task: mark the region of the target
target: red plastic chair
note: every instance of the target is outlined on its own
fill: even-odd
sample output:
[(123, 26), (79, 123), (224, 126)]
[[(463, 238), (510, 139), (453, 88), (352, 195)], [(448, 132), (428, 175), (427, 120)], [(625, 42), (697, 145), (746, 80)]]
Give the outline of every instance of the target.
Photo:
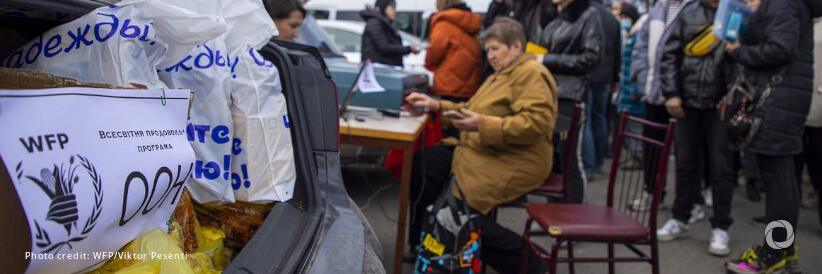
[[(523, 235), (524, 244), (521, 265), (526, 265), (528, 247), (535, 252), (544, 260), (549, 261), (549, 273), (556, 273), (557, 262), (569, 262), (570, 273), (574, 273), (573, 263), (604, 262), (609, 263), (609, 273), (614, 273), (614, 262), (647, 262), (651, 264), (653, 273), (659, 273), (659, 263), (656, 228), (658, 205), (660, 201), (662, 186), (666, 176), (671, 145), (673, 141), (676, 121), (671, 119), (667, 125), (654, 123), (631, 116), (623, 112), (615, 146), (614, 158), (610, 175), (606, 206), (579, 205), (573, 204), (531, 204), (525, 208), (529, 215)], [(629, 161), (637, 158), (622, 154), (629, 151), (624, 145), (633, 141), (649, 152), (650, 158), (644, 161), (655, 161), (660, 164), (652, 170), (636, 170), (620, 169), (619, 164), (623, 158)], [(651, 210), (642, 212), (632, 211), (629, 207), (630, 202), (639, 197), (644, 190), (644, 171), (655, 175), (654, 190)], [(596, 242), (608, 244), (608, 258), (573, 258), (573, 242)], [(554, 240), (549, 254), (543, 254), (529, 238), (531, 234), (529, 229), (535, 220)], [(633, 133), (625, 132), (626, 126), (629, 122), (642, 124), (648, 127), (666, 131), (665, 141), (661, 142)], [(614, 244), (623, 244), (639, 257), (614, 258)], [(558, 249), (563, 242), (567, 242), (568, 258), (558, 258)], [(633, 245), (650, 245), (651, 253), (649, 257)]]

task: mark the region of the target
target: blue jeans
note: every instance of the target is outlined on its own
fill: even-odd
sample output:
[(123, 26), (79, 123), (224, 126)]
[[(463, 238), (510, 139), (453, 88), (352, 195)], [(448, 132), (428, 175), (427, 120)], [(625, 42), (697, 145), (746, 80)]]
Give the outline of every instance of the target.
[(589, 93), (586, 111), (586, 127), (584, 131), (582, 147), (583, 163), (585, 170), (589, 172), (599, 168), (604, 164), (604, 157), (607, 147), (608, 138), (607, 111), (607, 107), (609, 91), (609, 84), (590, 83), (589, 88)]

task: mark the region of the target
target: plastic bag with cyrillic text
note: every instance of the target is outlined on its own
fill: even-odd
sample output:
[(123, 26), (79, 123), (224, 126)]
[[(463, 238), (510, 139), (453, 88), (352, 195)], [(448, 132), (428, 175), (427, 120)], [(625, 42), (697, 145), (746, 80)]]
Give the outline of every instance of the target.
[(196, 14), (188, 10), (156, 0), (132, 0), (101, 7), (73, 21), (49, 30), (14, 52), (2, 62), (3, 66), (13, 68), (39, 69), (51, 74), (72, 78), (81, 82), (110, 84), (120, 86), (129, 86), (133, 83), (152, 88), (167, 88), (157, 77), (157, 68), (166, 66), (166, 63), (184, 56), (196, 45), (212, 39), (225, 32), (225, 22), (214, 16)]

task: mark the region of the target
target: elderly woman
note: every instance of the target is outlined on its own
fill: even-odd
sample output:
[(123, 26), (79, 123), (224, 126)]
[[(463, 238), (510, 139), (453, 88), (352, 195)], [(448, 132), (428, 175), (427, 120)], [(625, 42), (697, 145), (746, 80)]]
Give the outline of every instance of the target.
[[(486, 215), (497, 206), (517, 199), (541, 185), (548, 176), (552, 166), (553, 147), (551, 139), (557, 113), (557, 89), (553, 78), (546, 68), (537, 61), (535, 55), (523, 53), (526, 40), (522, 25), (511, 18), (500, 18), (485, 33), (483, 39), (489, 62), (496, 72), (488, 78), (473, 97), (467, 103), (455, 103), (437, 100), (423, 94), (412, 94), (407, 98), (410, 104), (436, 112), (457, 111), (464, 117), (457, 119), (451, 119), (450, 123), (461, 130), (459, 143), (455, 149), (437, 145), (416, 154), (412, 183), (413, 198), (422, 197), (414, 205), (410, 239), (418, 238), (425, 208), (432, 203), (447, 184), (452, 172), (465, 195), (468, 204), (474, 213), (479, 213), (478, 222), (482, 228), (483, 239), (481, 259), (500, 272), (517, 273), (522, 242), (518, 234), (502, 227)], [(529, 260), (527, 273), (538, 273), (543, 263), (531, 254), (533, 259)], [(422, 179), (427, 180), (423, 186)]]

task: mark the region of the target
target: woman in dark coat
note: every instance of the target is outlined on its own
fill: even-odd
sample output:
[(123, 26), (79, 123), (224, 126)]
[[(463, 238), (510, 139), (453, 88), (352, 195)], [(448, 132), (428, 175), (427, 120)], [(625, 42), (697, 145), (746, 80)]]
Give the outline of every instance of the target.
[(746, 154), (753, 154), (757, 163), (760, 177), (766, 188), (766, 221), (779, 224), (766, 238), (766, 243), (752, 247), (737, 260), (727, 263), (726, 268), (733, 273), (755, 273), (789, 271), (798, 266), (798, 254), (793, 244), (799, 211), (799, 191), (794, 167), (793, 156), (801, 152), (804, 126), (810, 107), (813, 85), (813, 30), (811, 10), (805, 0), (764, 0), (751, 19), (747, 36), (743, 38), (741, 46), (738, 42), (726, 45), (726, 50), (731, 59), (744, 66), (743, 72), (750, 83), (759, 87), (758, 91), (763, 93), (767, 85), (775, 86), (761, 109), (754, 115), (761, 120), (761, 125), (746, 150)]
[(361, 58), (363, 62), (369, 59), (374, 63), (378, 63), (397, 66), (403, 66), (403, 56), (412, 53), (419, 53), (420, 49), (418, 45), (403, 46), (401, 38), (398, 31), (391, 25), (396, 15), (396, 2), (393, 0), (377, 0), (374, 7), (379, 11), (369, 10), (365, 10), (361, 12), (361, 17), (366, 21), (366, 25), (364, 33), (362, 37), (362, 51)]

